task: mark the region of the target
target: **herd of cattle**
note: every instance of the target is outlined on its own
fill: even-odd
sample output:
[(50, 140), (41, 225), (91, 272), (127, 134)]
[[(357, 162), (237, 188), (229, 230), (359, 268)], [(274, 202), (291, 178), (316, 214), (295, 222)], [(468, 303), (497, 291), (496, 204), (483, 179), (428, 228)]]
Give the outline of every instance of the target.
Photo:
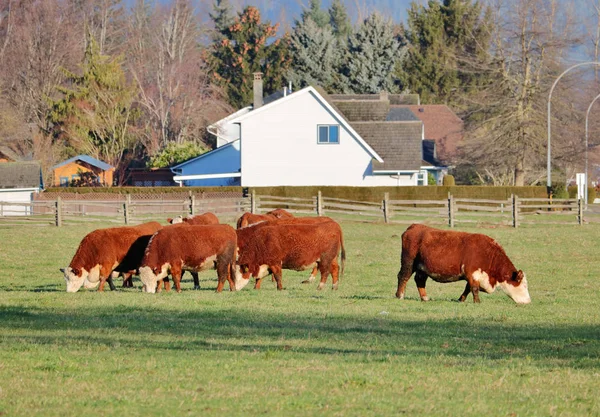
[[(170, 288), (169, 274), (177, 292), (181, 292), (181, 278), (185, 270), (192, 274), (195, 288), (199, 288), (198, 272), (209, 269), (217, 270), (217, 292), (221, 292), (227, 282), (231, 291), (243, 289), (253, 277), (254, 288), (259, 290), (262, 278), (271, 274), (279, 291), (282, 287), (282, 269), (299, 271), (311, 268), (311, 275), (305, 282), (313, 282), (320, 271), (319, 291), (325, 286), (328, 276), (332, 275), (332, 289), (338, 289), (339, 276), (343, 274), (346, 257), (343, 234), (340, 225), (329, 217), (295, 217), (284, 209), (276, 209), (263, 215), (245, 213), (237, 220), (237, 229), (222, 223), (213, 213), (169, 219), (165, 227), (156, 221), (134, 226), (116, 227), (94, 230), (83, 238), (69, 266), (63, 269), (67, 292), (76, 292), (82, 287), (102, 291), (106, 282), (115, 290), (113, 279), (122, 276), (125, 288), (133, 286), (132, 275), (139, 275), (144, 291), (151, 293)], [(428, 300), (424, 286), (428, 277), (438, 282), (468, 281), (459, 301), (464, 301), (470, 292), (475, 302), (479, 302), (479, 289), (489, 294), (499, 287), (518, 304), (530, 303), (527, 280), (522, 271), (516, 269), (500, 245), (486, 235), (440, 230), (414, 223), (402, 235), (401, 268), (397, 276), (398, 284), (396, 296), (403, 299), (407, 282), (413, 273), (421, 299)]]

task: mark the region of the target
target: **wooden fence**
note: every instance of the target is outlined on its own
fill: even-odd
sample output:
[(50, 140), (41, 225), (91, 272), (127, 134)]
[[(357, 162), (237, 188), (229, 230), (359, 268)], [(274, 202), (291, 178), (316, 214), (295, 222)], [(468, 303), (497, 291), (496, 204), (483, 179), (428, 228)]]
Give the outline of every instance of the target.
[(160, 199), (137, 198), (126, 195), (121, 200), (75, 199), (65, 199), (59, 196), (54, 200), (38, 200), (26, 203), (0, 202), (0, 225), (56, 225), (101, 222), (111, 222), (117, 224), (137, 224), (152, 220), (165, 221), (168, 217), (213, 212), (224, 221), (234, 221), (245, 212), (263, 213), (276, 208), (283, 208), (297, 215), (325, 215), (339, 219), (403, 224), (423, 223), (453, 227), (466, 224), (479, 225), (502, 225), (516, 227), (527, 224), (582, 224), (600, 221), (600, 208), (590, 207), (586, 210), (582, 200), (566, 199), (522, 199), (514, 195), (507, 200), (459, 199), (450, 195), (444, 200), (391, 200), (386, 192), (380, 202), (367, 202), (325, 197), (319, 192), (316, 196), (309, 198), (281, 197), (265, 195), (235, 196), (224, 196), (213, 198), (199, 198), (191, 193), (184, 198)]

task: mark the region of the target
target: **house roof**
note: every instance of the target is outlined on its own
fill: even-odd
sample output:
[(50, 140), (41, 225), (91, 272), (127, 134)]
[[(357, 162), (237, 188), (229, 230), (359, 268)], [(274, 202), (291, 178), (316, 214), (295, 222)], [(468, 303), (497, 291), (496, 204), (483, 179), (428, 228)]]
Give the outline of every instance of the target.
[[(419, 94), (387, 94), (387, 99), (391, 104), (396, 105), (416, 105), (420, 104)], [(361, 101), (368, 100), (374, 101), (375, 100), (381, 100), (382, 96), (381, 94), (331, 94), (330, 96), (333, 101), (348, 101), (357, 100)]]
[(309, 86), (287, 95), (279, 99), (264, 105), (257, 109), (231, 120), (232, 123), (239, 123), (246, 119), (264, 111), (293, 99), (303, 94), (311, 94), (324, 106), (339, 119), (341, 124), (348, 130), (371, 156), (378, 161), (383, 162), (383, 160), (379, 154), (371, 147), (369, 143), (356, 132), (348, 120), (338, 108), (334, 106), (323, 90), (317, 90), (314, 86)]
[(171, 172), (175, 172), (175, 170), (180, 169), (184, 166), (191, 163), (199, 160), (208, 156), (212, 156), (216, 153), (234, 145), (235, 144), (239, 143), (240, 139), (238, 139), (223, 145), (215, 149), (190, 159), (170, 168)]
[(446, 163), (450, 163), (456, 154), (458, 146), (462, 140), (464, 135), (464, 123), (447, 105), (426, 105), (412, 106), (402, 106), (411, 110), (424, 124), (424, 133), (425, 139), (431, 139), (436, 141), (436, 150), (438, 159)]
[(6, 146), (0, 146), (0, 154), (4, 155), (9, 159), (13, 161), (21, 161), (22, 159), (18, 154)]
[(35, 161), (29, 161), (27, 162), (8, 162), (0, 164), (0, 188), (42, 188), (41, 168), (39, 162)]
[(383, 158), (384, 163), (378, 162), (373, 162), (373, 171), (419, 171), (422, 164), (422, 122), (400, 122), (380, 121), (378, 122), (353, 122), (352, 125), (356, 130)]
[(60, 163), (52, 167), (53, 170), (60, 167), (76, 161), (81, 161), (85, 163), (98, 168), (104, 171), (110, 170), (114, 167), (106, 163), (87, 155), (78, 155)]

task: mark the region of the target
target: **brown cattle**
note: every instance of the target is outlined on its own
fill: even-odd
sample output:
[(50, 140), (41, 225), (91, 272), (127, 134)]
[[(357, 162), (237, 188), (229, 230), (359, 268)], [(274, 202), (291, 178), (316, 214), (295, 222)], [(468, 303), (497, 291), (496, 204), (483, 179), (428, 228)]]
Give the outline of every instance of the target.
[(171, 224), (186, 223), (190, 225), (202, 225), (219, 224), (219, 220), (216, 215), (210, 212), (208, 212), (198, 215), (188, 216), (186, 217), (178, 216), (174, 218), (168, 218), (167, 221)]
[(165, 227), (153, 235), (147, 247), (142, 264), (139, 269), (144, 291), (152, 293), (156, 291), (157, 282), (171, 274), (177, 292), (181, 291), (180, 281), (183, 270), (198, 272), (204, 270), (213, 268), (217, 270), (218, 280), (217, 292), (221, 292), (226, 279), (229, 283), (231, 291), (235, 289), (231, 274), (236, 255), (237, 239), (235, 230), (230, 225), (180, 225), (172, 227)]
[(516, 269), (501, 246), (491, 238), (485, 235), (462, 232), (438, 230), (424, 225), (413, 224), (402, 235), (401, 269), (398, 274), (398, 288), (395, 297), (404, 298), (406, 285), (411, 275), (415, 272), (415, 280), (421, 299), (427, 301), (425, 286), (428, 277), (442, 283), (467, 280), (466, 288), (458, 300), (463, 302), (471, 291), (474, 302), (479, 303), (479, 289), (491, 294), (498, 286), (517, 303), (526, 304), (530, 302), (527, 279), (522, 271)]
[(163, 227), (157, 222), (150, 222), (136, 226), (116, 227), (92, 231), (83, 238), (68, 268), (62, 269), (67, 286), (67, 292), (77, 292), (82, 285), (89, 289), (94, 288), (99, 285), (99, 291), (103, 291), (104, 285), (113, 272), (130, 273), (137, 268), (143, 256), (146, 244), (150, 236)]
[(236, 269), (236, 289), (242, 289), (249, 281), (251, 276), (256, 278), (255, 288), (260, 289), (260, 280), (271, 272), (277, 283), (277, 289), (282, 290), (282, 269), (288, 269), (300, 271), (317, 266), (321, 273), (321, 280), (318, 289), (322, 289), (330, 273), (333, 281), (332, 289), (338, 289), (339, 268), (337, 257), (341, 250), (342, 275), (345, 262), (345, 253), (342, 230), (336, 222), (324, 222), (319, 224), (272, 224), (253, 226), (237, 230), (239, 254)]
[(237, 230), (257, 223), (271, 221), (279, 219), (290, 218), (295, 218), (292, 214), (283, 209), (276, 209), (264, 214), (255, 214), (248, 212), (244, 213), (237, 221)]

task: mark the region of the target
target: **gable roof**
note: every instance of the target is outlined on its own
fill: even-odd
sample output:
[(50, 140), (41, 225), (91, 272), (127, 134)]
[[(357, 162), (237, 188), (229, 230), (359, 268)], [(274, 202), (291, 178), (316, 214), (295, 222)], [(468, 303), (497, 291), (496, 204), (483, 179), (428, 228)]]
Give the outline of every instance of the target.
[(360, 134), (383, 158), (383, 163), (379, 162), (373, 162), (373, 171), (419, 171), (422, 164), (422, 122), (395, 122), (353, 122), (352, 124)]
[(397, 105), (420, 105), (420, 98), (419, 94), (348, 94), (331, 94), (330, 96), (332, 100), (337, 101), (347, 101), (358, 100), (362, 101), (367, 100), (380, 100), (385, 96), (390, 103), (390, 104)]
[(212, 156), (218, 152), (233, 146), (238, 143), (239, 143), (240, 139), (237, 139), (233, 141), (223, 145), (213, 150), (204, 153), (200, 155), (183, 162), (170, 168), (173, 173), (175, 170), (180, 169), (184, 166), (191, 163), (199, 160), (208, 156)]
[(53, 170), (60, 167), (76, 161), (81, 161), (85, 163), (98, 168), (104, 171), (110, 170), (114, 167), (106, 163), (87, 155), (78, 155), (60, 163), (52, 167)]
[(258, 114), (288, 101), (296, 98), (304, 94), (312, 94), (318, 102), (329, 110), (350, 133), (364, 148), (373, 158), (382, 163), (383, 163), (382, 157), (370, 146), (368, 142), (363, 139), (360, 134), (357, 133), (349, 122), (337, 108), (318, 91), (313, 86), (308, 86), (298, 91), (294, 92), (260, 107), (232, 120), (231, 123), (239, 123)]
[(6, 189), (19, 188), (42, 188), (41, 168), (39, 162), (35, 161), (29, 161), (27, 162), (8, 162), (0, 164), (0, 188)]

